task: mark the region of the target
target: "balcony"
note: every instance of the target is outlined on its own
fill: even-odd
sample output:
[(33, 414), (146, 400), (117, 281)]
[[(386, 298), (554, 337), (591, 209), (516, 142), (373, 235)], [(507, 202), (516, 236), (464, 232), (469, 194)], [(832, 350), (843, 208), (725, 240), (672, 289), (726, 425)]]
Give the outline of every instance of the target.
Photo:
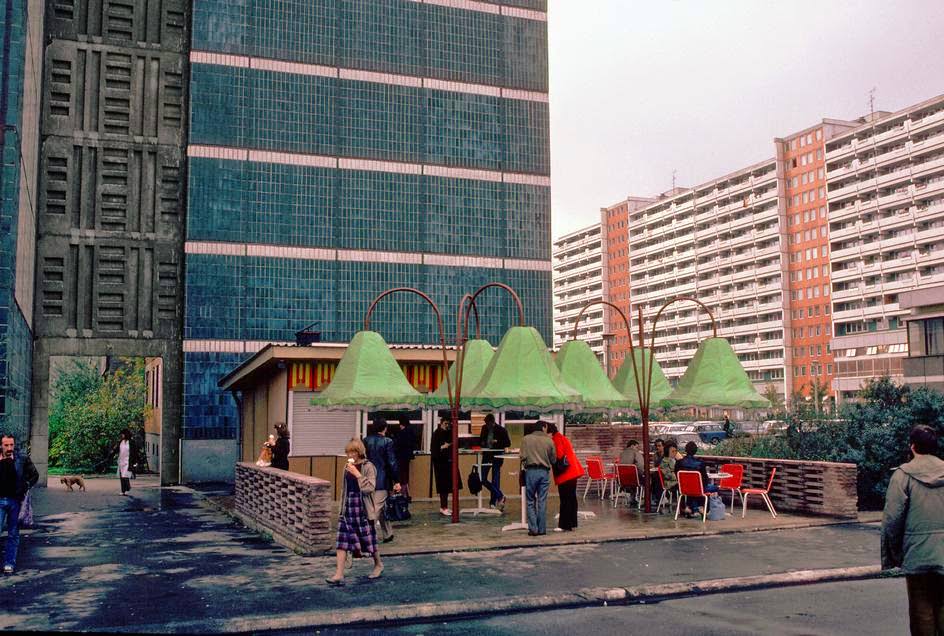
[(911, 122), (911, 131), (912, 135), (922, 132), (929, 129), (936, 124), (944, 121), (944, 111), (941, 111), (917, 121), (913, 120)]

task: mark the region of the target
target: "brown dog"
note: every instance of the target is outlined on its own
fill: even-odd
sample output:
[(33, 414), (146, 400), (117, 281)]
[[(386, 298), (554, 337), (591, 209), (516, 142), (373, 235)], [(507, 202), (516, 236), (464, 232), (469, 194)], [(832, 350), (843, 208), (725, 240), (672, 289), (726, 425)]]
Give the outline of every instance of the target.
[(78, 476), (68, 476), (60, 478), (60, 482), (65, 485), (70, 492), (73, 491), (73, 485), (77, 486), (80, 491), (86, 491), (85, 483), (82, 477)]

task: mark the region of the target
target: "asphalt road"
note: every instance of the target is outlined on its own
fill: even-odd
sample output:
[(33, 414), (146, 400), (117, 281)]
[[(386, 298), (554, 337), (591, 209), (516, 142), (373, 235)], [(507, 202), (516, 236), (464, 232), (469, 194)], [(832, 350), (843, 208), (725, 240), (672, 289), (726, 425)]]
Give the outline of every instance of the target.
[(323, 630), (317, 633), (327, 636), (345, 636), (353, 634), (386, 634), (480, 636), (499, 636), (541, 634), (591, 634), (595, 636), (638, 634), (669, 634), (673, 636), (808, 635), (837, 636), (889, 636), (908, 633), (907, 600), (902, 578), (849, 582), (841, 582), (675, 599), (654, 604), (588, 608), (514, 614), (477, 620), (386, 627), (372, 630)]

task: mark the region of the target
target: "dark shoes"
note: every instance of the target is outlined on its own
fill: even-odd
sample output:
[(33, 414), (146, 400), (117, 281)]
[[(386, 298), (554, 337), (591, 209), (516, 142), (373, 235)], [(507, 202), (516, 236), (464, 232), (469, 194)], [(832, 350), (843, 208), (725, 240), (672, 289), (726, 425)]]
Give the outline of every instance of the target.
[(330, 586), (340, 587), (344, 585), (344, 578), (337, 579), (333, 578), (326, 578), (325, 580)]
[(383, 539), (382, 542), (384, 543), (388, 543), (393, 541), (394, 539), (394, 535), (392, 535), (388, 537)]

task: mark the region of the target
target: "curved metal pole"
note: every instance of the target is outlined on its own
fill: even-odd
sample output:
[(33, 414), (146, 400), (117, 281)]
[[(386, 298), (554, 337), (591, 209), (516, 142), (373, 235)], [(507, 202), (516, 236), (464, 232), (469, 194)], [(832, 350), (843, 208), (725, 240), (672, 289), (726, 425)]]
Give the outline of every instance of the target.
[[(457, 313), (457, 331), (456, 335), (457, 357), (456, 390), (454, 400), (451, 400), (452, 466), (452, 523), (459, 523), (459, 494), (458, 483), (459, 479), (458, 454), (458, 421), (461, 398), (461, 393), (464, 359), (469, 328), (469, 321), (470, 313), (475, 312), (477, 323), (477, 336), (481, 337), (478, 328), (478, 315), (476, 299), (481, 293), (490, 288), (497, 287), (505, 290), (511, 295), (517, 306), (520, 326), (524, 326), (524, 317), (523, 306), (519, 296), (511, 287), (503, 283), (491, 282), (480, 287), (473, 294), (465, 294), (460, 301)], [(460, 322), (463, 326), (460, 330)]]
[[(649, 459), (649, 414), (651, 395), (652, 376), (655, 362), (654, 346), (658, 321), (665, 309), (672, 304), (679, 301), (692, 301), (702, 307), (710, 317), (712, 323), (713, 337), (717, 337), (717, 324), (711, 311), (702, 301), (690, 296), (681, 296), (669, 300), (661, 306), (653, 320), (650, 344), (650, 356), (648, 368), (643, 358), (643, 371), (645, 375), (643, 379), (643, 388), (640, 401), (640, 412), (643, 431), (644, 463), (648, 471)], [(639, 345), (644, 355), (645, 347), (643, 328), (644, 321), (643, 314), (643, 307), (638, 305)], [(647, 479), (645, 489), (645, 509), (646, 513), (651, 513), (651, 485)], [(633, 358), (634, 372), (636, 376), (637, 390), (639, 387), (639, 377), (634, 355)]]
[(370, 319), (374, 309), (381, 299), (392, 294), (402, 292), (412, 293), (421, 297), (431, 306), (435, 313), (437, 320), (439, 330), (441, 351), (442, 351), (444, 373), (447, 385), (447, 393), (451, 404), (453, 397), (451, 382), (448, 375), (448, 364), (442, 316), (438, 307), (432, 299), (426, 294), (421, 291), (414, 288), (401, 287), (386, 290), (376, 297), (372, 302), (365, 315), (364, 326), (364, 330), (369, 330), (370, 326)]

